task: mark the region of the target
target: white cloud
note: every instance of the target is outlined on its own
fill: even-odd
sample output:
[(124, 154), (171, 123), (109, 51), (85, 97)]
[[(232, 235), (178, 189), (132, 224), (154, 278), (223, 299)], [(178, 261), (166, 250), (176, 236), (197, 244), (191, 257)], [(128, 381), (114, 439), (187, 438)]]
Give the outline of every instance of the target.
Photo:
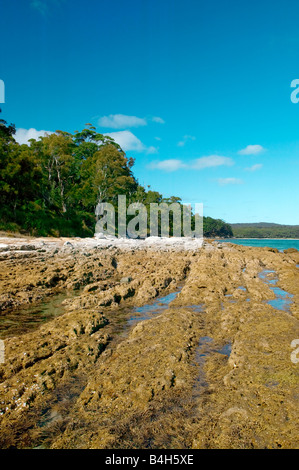
[(112, 114), (108, 116), (104, 116), (99, 119), (98, 124), (99, 126), (104, 127), (115, 129), (121, 129), (133, 127), (138, 127), (145, 126), (147, 125), (147, 121), (145, 119), (134, 116), (130, 116), (121, 114)]
[(237, 178), (230, 177), (228, 178), (220, 178), (217, 180), (219, 185), (221, 185), (221, 186), (233, 184), (233, 185), (242, 184), (243, 184), (243, 182), (242, 180)]
[(151, 154), (153, 154), (158, 153), (158, 149), (157, 148), (153, 146), (148, 146), (150, 147), (144, 147), (146, 152), (146, 153)]
[(265, 150), (261, 145), (248, 145), (247, 147), (243, 149), (238, 152), (241, 155), (255, 155), (260, 153)]
[(212, 167), (223, 166), (232, 166), (235, 162), (231, 159), (232, 158), (215, 155), (209, 155), (211, 156), (206, 156), (199, 158), (195, 160), (191, 163), (191, 168), (199, 170), (206, 168)]
[(258, 170), (262, 168), (264, 166), (261, 164), (256, 164), (252, 165), (252, 166), (245, 169), (247, 171), (253, 172)]
[(150, 154), (157, 153), (157, 149), (152, 146), (148, 147), (143, 144), (131, 131), (125, 130), (123, 131), (114, 132), (105, 134), (113, 138), (121, 147), (125, 152), (128, 151), (144, 152)]
[(152, 162), (148, 167), (152, 169), (158, 169), (168, 171), (175, 171), (180, 169), (184, 169), (201, 170), (207, 168), (221, 166), (232, 166), (234, 163), (231, 158), (214, 155), (209, 156), (205, 156), (194, 160), (190, 162), (184, 162), (179, 159), (169, 159), (157, 162)]
[(165, 121), (160, 117), (153, 117), (152, 120), (154, 122), (162, 124), (165, 124)]
[(185, 135), (183, 138), (183, 140), (179, 141), (177, 145), (180, 147), (184, 146), (188, 140), (189, 141), (192, 140), (192, 141), (196, 140), (196, 137), (195, 137), (191, 135)]
[(14, 136), (15, 140), (20, 144), (27, 144), (30, 139), (31, 139), (39, 140), (39, 137), (44, 137), (44, 136), (52, 134), (54, 132), (49, 131), (41, 130), (40, 131), (33, 128), (27, 129), (29, 130), (22, 128), (18, 128), (15, 135)]
[(176, 171), (179, 169), (186, 168), (186, 166), (181, 160), (177, 159), (167, 159), (169, 160), (165, 160), (158, 162), (153, 162), (147, 167), (153, 169), (157, 169), (167, 171), (169, 172)]
[(111, 114), (109, 115), (100, 117), (98, 121), (98, 125), (102, 127), (110, 128), (115, 129), (124, 129), (128, 128), (137, 127), (147, 126), (149, 121), (155, 122), (161, 124), (165, 124), (165, 121), (161, 117), (143, 118), (139, 118), (141, 117), (119, 114)]

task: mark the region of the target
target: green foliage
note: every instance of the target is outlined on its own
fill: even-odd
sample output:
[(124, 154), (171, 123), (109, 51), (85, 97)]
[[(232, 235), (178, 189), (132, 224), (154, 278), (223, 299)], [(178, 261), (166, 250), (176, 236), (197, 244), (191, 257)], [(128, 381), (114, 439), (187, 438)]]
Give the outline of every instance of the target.
[(299, 238), (299, 226), (281, 225), (277, 224), (265, 223), (255, 223), (251, 224), (232, 224), (233, 236), (237, 238), (287, 238)]
[[(149, 210), (151, 203), (182, 203), (179, 197), (163, 198), (162, 194), (139, 185), (132, 172), (134, 159), (127, 157), (119, 145), (111, 138), (98, 133), (92, 125), (86, 123), (86, 128), (73, 134), (61, 131), (42, 137), (37, 141), (32, 139), (29, 145), (20, 145), (14, 140), (15, 126), (7, 124), (4, 120), (0, 120), (0, 230), (15, 231), (42, 236), (93, 236), (95, 224), (95, 208), (99, 202), (110, 202), (117, 210), (118, 194), (126, 195), (128, 205), (133, 202), (143, 203), (148, 211), (148, 224), (150, 219)], [(204, 236), (232, 236), (230, 225), (220, 220), (204, 217)], [(173, 218), (171, 214), (170, 219), (170, 236), (173, 231)], [(128, 220), (134, 216), (128, 216)]]
[(210, 217), (204, 217), (203, 220), (203, 231), (205, 236), (208, 237), (220, 237), (229, 238), (233, 236), (231, 226), (220, 219), (214, 219)]

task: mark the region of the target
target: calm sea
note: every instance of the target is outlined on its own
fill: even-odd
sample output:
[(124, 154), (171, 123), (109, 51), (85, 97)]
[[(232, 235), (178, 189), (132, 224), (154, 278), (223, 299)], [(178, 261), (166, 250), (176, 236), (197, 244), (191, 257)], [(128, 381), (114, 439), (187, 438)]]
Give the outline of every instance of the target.
[(288, 248), (295, 248), (299, 250), (299, 239), (243, 239), (220, 239), (216, 241), (223, 242), (228, 242), (240, 245), (255, 247), (269, 247), (276, 248), (279, 250), (284, 250)]

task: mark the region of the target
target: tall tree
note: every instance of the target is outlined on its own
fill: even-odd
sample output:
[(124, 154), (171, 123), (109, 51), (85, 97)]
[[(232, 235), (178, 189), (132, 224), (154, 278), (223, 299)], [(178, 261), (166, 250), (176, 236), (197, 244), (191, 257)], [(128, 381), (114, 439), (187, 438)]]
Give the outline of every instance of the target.
[(118, 195), (127, 195), (130, 201), (139, 184), (134, 177), (131, 169), (134, 163), (132, 158), (127, 158), (123, 152), (119, 150), (112, 144), (109, 143), (100, 147), (91, 158), (87, 159), (82, 162), (82, 184), (81, 191), (83, 204), (91, 210), (100, 202), (110, 202), (116, 205)]

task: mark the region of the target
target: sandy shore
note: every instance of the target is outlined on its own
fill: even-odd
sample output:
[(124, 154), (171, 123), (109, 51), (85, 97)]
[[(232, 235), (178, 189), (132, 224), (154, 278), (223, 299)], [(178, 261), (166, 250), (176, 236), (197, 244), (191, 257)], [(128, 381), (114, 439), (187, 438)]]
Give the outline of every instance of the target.
[[(5, 346), (5, 363), (0, 365), (0, 447), (107, 448), (298, 448), (298, 377), (299, 365), (294, 359), (292, 341), (299, 337), (299, 251), (280, 253), (274, 249), (245, 247), (228, 243), (204, 242), (189, 240), (125, 240), (4, 238), (0, 238), (0, 334)], [(54, 310), (53, 305), (58, 298), (60, 306)]]

